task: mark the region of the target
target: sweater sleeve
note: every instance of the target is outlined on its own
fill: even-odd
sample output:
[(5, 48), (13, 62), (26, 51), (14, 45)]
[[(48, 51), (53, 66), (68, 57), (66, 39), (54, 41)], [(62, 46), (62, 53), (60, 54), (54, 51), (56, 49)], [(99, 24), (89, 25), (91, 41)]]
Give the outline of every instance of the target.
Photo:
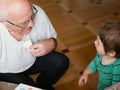
[(101, 56), (97, 53), (94, 59), (92, 60), (88, 66), (89, 70), (90, 68), (93, 73), (94, 73), (98, 71), (98, 66), (101, 60)]

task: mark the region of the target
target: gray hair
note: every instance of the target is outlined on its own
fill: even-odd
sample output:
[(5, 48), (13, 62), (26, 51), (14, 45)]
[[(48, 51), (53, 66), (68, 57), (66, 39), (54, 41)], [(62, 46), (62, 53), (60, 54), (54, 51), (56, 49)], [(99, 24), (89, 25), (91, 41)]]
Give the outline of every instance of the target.
[(4, 5), (3, 4), (2, 0), (0, 0), (0, 18), (6, 17), (6, 10)]

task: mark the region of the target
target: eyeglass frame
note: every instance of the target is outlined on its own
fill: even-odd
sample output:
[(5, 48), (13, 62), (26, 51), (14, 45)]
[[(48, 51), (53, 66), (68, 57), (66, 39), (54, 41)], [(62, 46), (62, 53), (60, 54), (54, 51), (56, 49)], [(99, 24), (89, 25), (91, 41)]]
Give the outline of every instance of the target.
[[(5, 21), (12, 25), (20, 28), (23, 29), (28, 25), (31, 20), (33, 20), (36, 15), (38, 11), (32, 4), (32, 6), (33, 10), (34, 8), (33, 13), (29, 19), (24, 22), (25, 24), (22, 26), (15, 24), (12, 22), (6, 19), (4, 19)], [(34, 11), (35, 9), (35, 13)], [(25, 23), (26, 22), (28, 23)]]

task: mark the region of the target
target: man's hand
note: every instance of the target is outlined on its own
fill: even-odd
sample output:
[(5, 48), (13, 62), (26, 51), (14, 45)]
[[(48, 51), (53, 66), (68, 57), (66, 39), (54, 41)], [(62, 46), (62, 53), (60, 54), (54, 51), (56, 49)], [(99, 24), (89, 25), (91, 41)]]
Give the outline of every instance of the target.
[(52, 38), (44, 40), (43, 40), (37, 43), (30, 46), (29, 50), (32, 55), (36, 57), (42, 56), (47, 54), (56, 48), (56, 40)]

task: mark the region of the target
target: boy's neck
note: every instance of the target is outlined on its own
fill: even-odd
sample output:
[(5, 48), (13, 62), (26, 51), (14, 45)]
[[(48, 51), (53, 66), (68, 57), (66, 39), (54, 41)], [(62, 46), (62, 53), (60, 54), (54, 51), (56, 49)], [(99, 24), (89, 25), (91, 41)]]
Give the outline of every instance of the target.
[(116, 59), (115, 57), (111, 57), (106, 55), (102, 57), (102, 59), (101, 63), (104, 65), (112, 64)]

